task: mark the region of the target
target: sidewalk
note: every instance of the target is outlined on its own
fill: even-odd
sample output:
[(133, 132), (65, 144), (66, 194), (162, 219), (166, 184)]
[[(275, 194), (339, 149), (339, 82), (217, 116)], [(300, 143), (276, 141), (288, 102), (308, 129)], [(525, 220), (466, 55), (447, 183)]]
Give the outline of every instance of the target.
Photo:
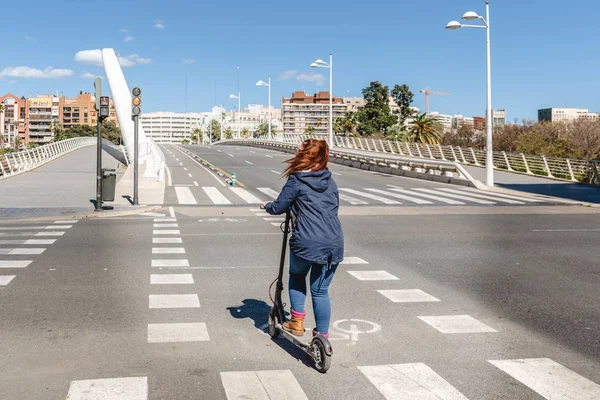
[[(161, 205), (164, 203), (165, 186), (165, 180), (160, 181), (156, 178), (145, 178), (144, 175), (146, 165), (140, 165), (138, 174), (139, 180), (139, 203), (142, 205)], [(115, 201), (109, 204), (117, 206), (122, 205), (131, 205), (133, 200), (134, 176), (134, 167), (132, 165), (121, 169), (123, 175), (117, 183), (115, 194)]]

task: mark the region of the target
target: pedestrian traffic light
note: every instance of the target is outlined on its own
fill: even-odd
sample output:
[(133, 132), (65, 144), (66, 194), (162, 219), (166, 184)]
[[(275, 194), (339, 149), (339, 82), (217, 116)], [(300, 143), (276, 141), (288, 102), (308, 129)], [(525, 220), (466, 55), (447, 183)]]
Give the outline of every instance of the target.
[(100, 108), (99, 117), (101, 118), (105, 118), (109, 117), (110, 113), (109, 108), (110, 104), (109, 97), (107, 96), (101, 96), (100, 99)]
[(140, 88), (138, 87), (134, 87), (132, 91), (132, 116), (139, 116), (141, 113), (141, 107), (142, 99), (141, 95), (142, 93)]
[(95, 108), (97, 112), (100, 108), (100, 98), (102, 95), (101, 78), (95, 78), (94, 83)]

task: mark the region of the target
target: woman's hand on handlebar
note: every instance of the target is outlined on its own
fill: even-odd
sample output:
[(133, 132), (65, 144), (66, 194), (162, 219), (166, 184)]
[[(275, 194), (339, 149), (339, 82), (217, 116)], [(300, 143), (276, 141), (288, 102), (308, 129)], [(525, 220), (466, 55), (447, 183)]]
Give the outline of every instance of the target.
[(269, 202), (264, 202), (260, 205), (260, 209), (265, 209), (268, 203)]

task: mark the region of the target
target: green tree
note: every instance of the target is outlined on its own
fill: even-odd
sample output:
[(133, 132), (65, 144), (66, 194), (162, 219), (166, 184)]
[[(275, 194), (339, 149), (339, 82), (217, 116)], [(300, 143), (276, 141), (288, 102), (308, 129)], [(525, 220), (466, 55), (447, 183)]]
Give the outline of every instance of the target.
[(233, 132), (231, 128), (227, 128), (226, 130), (225, 128), (224, 135), (225, 139), (232, 139), (233, 135)]
[(424, 113), (417, 116), (414, 121), (410, 131), (414, 138), (415, 142), (426, 144), (439, 144), (441, 140), (442, 125), (435, 118), (429, 117)]
[(53, 136), (55, 141), (58, 141), (66, 139), (62, 136), (64, 136), (65, 130), (63, 126), (59, 120), (57, 119), (53, 119), (50, 124), (50, 130)]
[(73, 125), (62, 132), (64, 133), (59, 133), (55, 138), (56, 141), (70, 138), (79, 137), (92, 137), (97, 135), (96, 131), (96, 127), (85, 125)]
[(102, 134), (103, 138), (110, 141), (115, 144), (119, 144), (121, 135), (120, 129), (116, 126), (115, 122), (110, 120), (106, 119), (102, 123)]
[(40, 146), (36, 143), (31, 141), (29, 143), (28, 141), (27, 147), (28, 149), (32, 149), (37, 147)]
[(241, 136), (244, 138), (248, 138), (250, 135), (250, 133), (248, 129), (246, 128), (244, 128), (241, 133)]
[(342, 133), (346, 135), (352, 135), (356, 133), (357, 124), (356, 113), (351, 111), (346, 111), (343, 117), (339, 117), (334, 120), (334, 132), (340, 134)]
[(183, 145), (187, 145), (191, 143), (190, 142), (188, 139), (183, 139), (182, 142)]
[(258, 132), (259, 136), (264, 136), (268, 135), (268, 122), (264, 122), (260, 124), (258, 128)]
[(315, 131), (315, 127), (311, 126), (308, 126), (305, 130), (305, 134), (314, 134), (316, 130)]
[(402, 85), (395, 85), (391, 92), (392, 97), (393, 96), (394, 100), (399, 107), (399, 121), (400, 125), (405, 125), (406, 120), (414, 113), (410, 108), (413, 100), (414, 95), (406, 84)]
[(212, 119), (210, 125), (210, 131), (212, 135), (212, 142), (217, 141), (221, 139), (221, 125), (218, 120)]
[(368, 87), (363, 89), (362, 91), (366, 104), (360, 108), (357, 114), (358, 125), (357, 128), (360, 133), (368, 136), (380, 133), (386, 133), (389, 128), (396, 122), (396, 118), (391, 112), (389, 105), (388, 87), (383, 85), (377, 81), (373, 81)]

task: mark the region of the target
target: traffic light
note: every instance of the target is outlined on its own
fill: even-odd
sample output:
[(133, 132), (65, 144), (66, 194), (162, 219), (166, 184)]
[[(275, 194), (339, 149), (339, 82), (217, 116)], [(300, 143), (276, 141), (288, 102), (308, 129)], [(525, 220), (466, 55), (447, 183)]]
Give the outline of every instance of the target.
[(132, 116), (137, 116), (141, 115), (142, 92), (140, 88), (138, 87), (134, 87), (132, 91)]
[(110, 108), (110, 104), (109, 97), (107, 96), (101, 96), (100, 99), (100, 108), (99, 117), (101, 118), (105, 118), (109, 117), (110, 113), (109, 106)]

